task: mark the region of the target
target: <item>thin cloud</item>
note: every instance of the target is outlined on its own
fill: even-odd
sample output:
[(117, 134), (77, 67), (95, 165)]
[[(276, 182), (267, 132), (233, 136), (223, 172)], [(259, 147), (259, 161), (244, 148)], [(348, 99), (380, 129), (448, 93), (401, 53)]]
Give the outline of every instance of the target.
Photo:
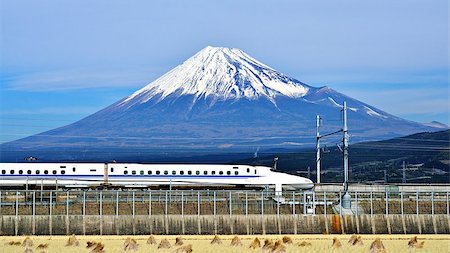
[(29, 74), (25, 74), (4, 78), (3, 83), (5, 83), (9, 90), (21, 91), (44, 92), (74, 90), (98, 88), (140, 87), (143, 86), (157, 78), (162, 70), (156, 70), (150, 71), (142, 69), (138, 69), (136, 70), (120, 70), (116, 71), (112, 70), (106, 71), (95, 71), (89, 70), (85, 71), (75, 70), (68, 70), (48, 72), (42, 72)]
[(103, 108), (101, 107), (78, 106), (66, 107), (46, 107), (42, 108), (20, 109), (10, 109), (6, 111), (0, 111), (0, 118), (4, 116), (17, 115), (86, 115), (95, 112)]

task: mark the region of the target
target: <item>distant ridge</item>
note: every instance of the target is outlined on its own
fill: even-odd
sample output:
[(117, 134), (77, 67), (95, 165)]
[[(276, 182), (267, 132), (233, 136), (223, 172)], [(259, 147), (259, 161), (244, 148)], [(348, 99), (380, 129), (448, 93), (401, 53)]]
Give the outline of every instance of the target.
[(437, 128), (445, 129), (449, 129), (450, 127), (447, 125), (437, 121), (433, 121), (429, 123), (424, 123), (424, 125)]
[(141, 89), (109, 106), (75, 123), (22, 139), (0, 145), (2, 154), (1, 159), (20, 159), (25, 155), (37, 153), (44, 157), (71, 159), (89, 159), (94, 160), (117, 159), (127, 153), (139, 155), (139, 152), (145, 152), (170, 154), (180, 152), (203, 152), (208, 153), (212, 151), (229, 152), (253, 151), (256, 147), (267, 148), (294, 148), (312, 146), (315, 140), (315, 118), (318, 113), (324, 120), (323, 131), (334, 131), (341, 128), (340, 113), (342, 102), (347, 100), (351, 142), (383, 139), (415, 133), (442, 129), (402, 119), (338, 92), (328, 87), (313, 87), (285, 75), (258, 61), (239, 49), (220, 47), (207, 47), (182, 63)]

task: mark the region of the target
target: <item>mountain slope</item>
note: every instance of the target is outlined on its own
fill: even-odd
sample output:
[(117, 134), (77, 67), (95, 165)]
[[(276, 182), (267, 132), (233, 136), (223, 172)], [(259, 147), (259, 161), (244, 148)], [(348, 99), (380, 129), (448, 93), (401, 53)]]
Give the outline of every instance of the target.
[[(406, 168), (405, 175), (407, 182), (426, 183), (435, 182), (444, 183), (448, 183), (450, 179), (450, 130), (444, 130), (444, 131), (420, 133), (381, 141), (365, 142), (353, 144), (349, 146), (350, 181), (355, 182), (378, 182), (383, 181), (385, 169), (387, 174), (387, 179), (389, 183), (402, 183), (403, 169), (403, 161)], [(279, 157), (278, 167), (281, 170), (306, 176), (307, 167), (311, 168), (311, 178), (316, 179), (316, 150), (312, 148), (289, 153), (275, 152), (260, 153), (260, 158), (245, 159), (234, 161), (234, 163), (245, 163), (271, 166), (273, 163), (273, 157)], [(342, 182), (343, 178), (342, 167), (342, 153), (337, 147), (330, 147), (327, 152), (322, 152), (322, 169), (323, 173), (322, 178), (323, 182)]]
[(323, 131), (333, 131), (341, 128), (340, 113), (342, 101), (347, 101), (349, 108), (349, 126), (353, 141), (381, 139), (424, 131), (431, 131), (435, 128), (399, 118), (326, 87), (316, 88), (289, 77), (259, 62), (240, 50), (216, 47), (207, 47), (148, 85), (104, 109), (72, 124), (30, 137), (1, 145), (3, 160), (6, 150), (11, 153), (15, 151), (64, 150), (65, 154), (72, 154), (67, 159), (79, 159), (80, 149), (86, 154), (89, 150), (98, 149), (115, 159), (120, 156), (120, 152), (107, 150), (164, 150), (168, 151), (181, 150), (189, 151), (196, 150), (251, 150), (257, 147), (296, 147), (300, 145), (312, 145), (314, 141), (316, 115), (320, 114), (324, 120)]

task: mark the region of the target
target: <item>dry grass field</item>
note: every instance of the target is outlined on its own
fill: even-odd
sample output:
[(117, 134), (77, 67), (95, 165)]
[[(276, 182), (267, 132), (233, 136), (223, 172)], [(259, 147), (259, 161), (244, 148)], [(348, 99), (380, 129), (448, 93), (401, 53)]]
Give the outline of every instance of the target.
[[(69, 241), (70, 236), (31, 236), (28, 241), (25, 236), (8, 236), (0, 237), (0, 252), (5, 253), (84, 253), (115, 253), (124, 252), (147, 253), (153, 252), (168, 253), (190, 253), (188, 244), (192, 245), (192, 252), (211, 253), (219, 252), (224, 253), (269, 253), (274, 252), (281, 253), (308, 252), (313, 253), (330, 252), (357, 253), (376, 252), (409, 253), (416, 252), (425, 253), (429, 252), (450, 253), (450, 235), (417, 235), (417, 242), (409, 243), (415, 245), (407, 246), (413, 235), (361, 235), (361, 240), (353, 239), (354, 246), (349, 243), (350, 235), (289, 235), (283, 240), (284, 235), (261, 235), (255, 236), (239, 235), (237, 239), (232, 236), (218, 236), (217, 244), (210, 244), (214, 237), (205, 235), (200, 236), (190, 235), (181, 236), (181, 245), (175, 245), (177, 236), (171, 236), (155, 235), (155, 244), (150, 244), (149, 236), (77, 236)], [(372, 243), (378, 237), (386, 250), (370, 249)], [(159, 243), (166, 238), (170, 244), (170, 248), (158, 249)], [(86, 248), (87, 242), (101, 242), (100, 247), (95, 245), (90, 248)], [(266, 239), (271, 240), (273, 244), (263, 249)], [(260, 244), (254, 242), (255, 238), (259, 238)], [(78, 240), (78, 246), (67, 246), (67, 244), (76, 245)], [(333, 246), (333, 238), (337, 239)], [(256, 249), (249, 248), (252, 244)], [(231, 246), (232, 240), (236, 246)], [(184, 246), (184, 250), (177, 250)], [(275, 243), (279, 246), (274, 248)]]

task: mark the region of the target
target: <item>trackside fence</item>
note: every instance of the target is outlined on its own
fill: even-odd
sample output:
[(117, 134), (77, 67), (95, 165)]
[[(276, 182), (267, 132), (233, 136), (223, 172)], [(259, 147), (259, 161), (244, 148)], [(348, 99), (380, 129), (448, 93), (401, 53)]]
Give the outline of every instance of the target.
[[(0, 194), (0, 215), (12, 215), (16, 216), (31, 215), (129, 215), (234, 215), (304, 215), (337, 214), (341, 213), (339, 203), (344, 192), (314, 192), (310, 191), (298, 192), (283, 191), (281, 197), (273, 191), (210, 191), (206, 190), (198, 191), (191, 190), (185, 191), (173, 190), (131, 191), (20, 191), (2, 190)], [(418, 215), (431, 214), (443, 214), (450, 215), (450, 192), (387, 192), (349, 192), (352, 198), (352, 207), (353, 215), (373, 214), (414, 214)]]
[(340, 202), (343, 192), (320, 191), (305, 191), (301, 192), (283, 191), (281, 195), (269, 190), (150, 190), (146, 191), (136, 190), (103, 190), (71, 191), (54, 190), (30, 191), (0, 190), (0, 235), (43, 234), (146, 234), (154, 233), (161, 234), (223, 234), (311, 233), (450, 233), (450, 192), (407, 192), (391, 191), (348, 192), (351, 196), (351, 209), (343, 212)]

